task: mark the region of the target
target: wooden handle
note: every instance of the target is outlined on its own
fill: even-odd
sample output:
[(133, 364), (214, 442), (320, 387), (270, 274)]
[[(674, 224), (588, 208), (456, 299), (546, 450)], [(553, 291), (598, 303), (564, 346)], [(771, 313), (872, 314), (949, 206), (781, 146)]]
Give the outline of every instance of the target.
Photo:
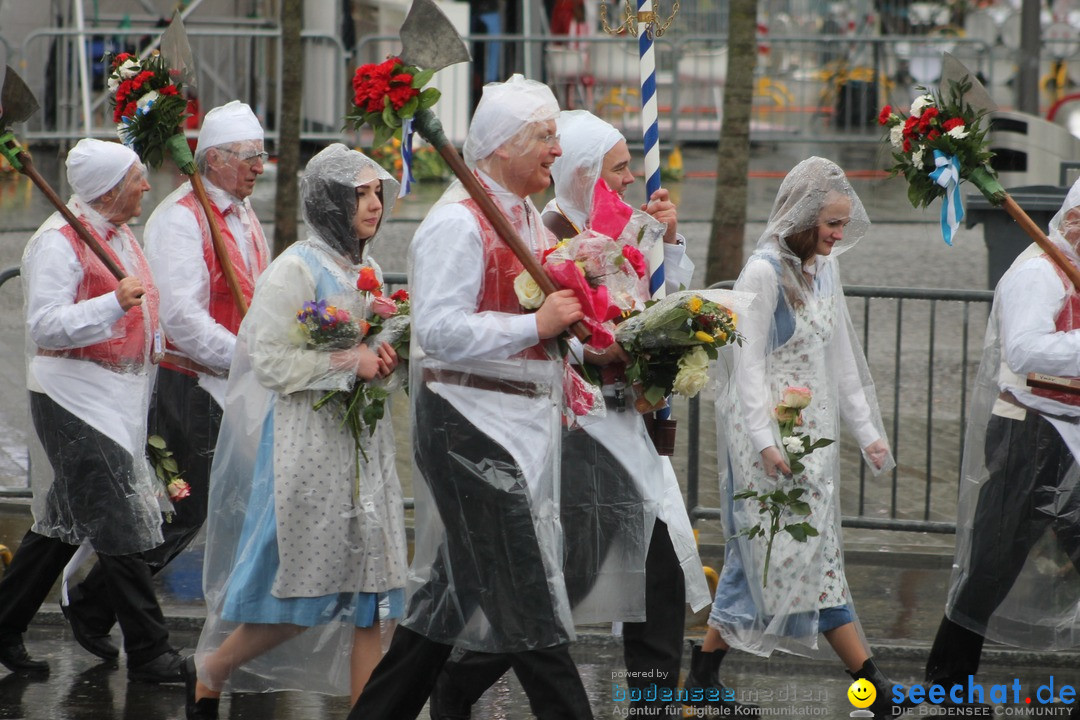
[[(495, 204), (473, 173), (468, 168), (454, 147), (447, 142), (436, 148), (491, 223), (499, 236), (509, 247), (546, 296), (560, 290), (545, 272), (535, 255), (519, 236), (507, 218)], [(591, 332), (581, 321), (571, 324), (570, 329), (577, 338), (583, 342), (589, 339)]]
[(27, 176), (45, 195), (83, 241), (100, 260), (117, 280), (123, 280), (126, 276), (124, 270), (108, 255), (104, 249), (61, 199), (35, 168), (29, 155), (24, 152), (19, 152), (18, 157), (22, 166), (20, 172)]
[(213, 248), (223, 272), (227, 285), (242, 318), (246, 314), (248, 307), (246, 299), (243, 295), (235, 269), (232, 264), (200, 175), (197, 170), (189, 176), (196, 196), (206, 216), (211, 234)]
[(1080, 270), (1069, 261), (1060, 248), (1055, 245), (1016, 202), (1010, 195), (1006, 194), (1002, 206), (1005, 210), (1064, 273), (1071, 281), (1076, 289), (1080, 291)]

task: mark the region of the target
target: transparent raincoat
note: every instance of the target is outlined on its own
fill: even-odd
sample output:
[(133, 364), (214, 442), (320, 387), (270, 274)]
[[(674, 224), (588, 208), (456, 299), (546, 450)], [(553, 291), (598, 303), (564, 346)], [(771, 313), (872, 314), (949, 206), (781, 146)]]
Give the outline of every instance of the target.
[[(563, 434), (561, 505), (567, 550), (564, 570), (576, 623), (609, 621), (640, 622), (645, 620), (645, 561), (656, 519), (665, 523), (684, 574), (687, 603), (696, 611), (710, 602), (710, 596), (678, 482), (669, 459), (658, 455), (646, 431), (643, 416), (634, 410), (632, 401), (617, 402), (615, 384), (605, 385), (607, 413), (600, 419)], [(563, 154), (551, 167), (556, 193), (544, 211), (561, 213), (580, 230), (586, 231), (593, 208), (594, 189), (600, 180), (604, 155), (624, 137), (609, 124), (586, 111), (563, 111), (557, 123)], [(639, 242), (662, 242), (664, 227), (640, 210), (634, 210), (624, 239), (640, 249)], [(647, 281), (631, 289), (634, 307), (641, 309), (649, 298)], [(573, 343), (572, 355), (580, 356), (580, 345)]]
[[(25, 290), (27, 377), (32, 417), (38, 434), (31, 442), (34, 531), (76, 546), (86, 541), (96, 551), (112, 555), (126, 555), (148, 550), (161, 542), (161, 510), (170, 507), (163, 487), (158, 483), (146, 458), (146, 420), (156, 352), (161, 351), (157, 323), (157, 294), (147, 263), (126, 221), (138, 213), (140, 199), (146, 188), (145, 170), (133, 152), (114, 143), (83, 140), (68, 155), (68, 176), (75, 191), (67, 205), (125, 274), (138, 277), (145, 291), (142, 303), (124, 312), (115, 293), (119, 282), (57, 212), (48, 218), (26, 245), (20, 266)], [(107, 218), (124, 217), (118, 225)]]
[[(819, 448), (802, 458), (803, 471), (767, 476), (760, 451), (774, 445), (789, 464), (793, 461), (783, 442), (776, 411), (788, 388), (808, 389), (811, 398), (795, 431), (813, 439), (840, 440), (841, 419), (863, 449), (886, 437), (868, 369), (851, 325), (835, 257), (856, 244), (870, 224), (862, 205), (838, 165), (817, 157), (801, 162), (783, 180), (765, 230), (734, 288), (756, 294), (750, 309), (738, 318), (737, 326), (744, 339), (742, 345), (728, 346), (721, 353), (716, 401), (718, 450), (726, 545), (724, 566), (709, 622), (732, 646), (766, 656), (777, 648), (801, 654), (816, 654), (818, 632), (856, 620), (843, 564), (838, 484), (840, 480), (837, 443)], [(800, 543), (782, 529), (776, 536), (771, 554), (767, 585), (763, 584), (767, 535), (749, 539), (741, 534), (762, 521), (757, 500), (733, 500), (734, 495), (747, 490), (770, 491), (778, 487), (787, 490), (800, 486), (812, 512), (806, 518), (785, 514), (783, 524), (808, 520), (820, 534)], [(818, 225), (847, 221), (842, 240), (836, 242), (829, 254), (819, 254)], [(871, 469), (879, 473), (895, 465), (886, 450), (877, 469), (866, 457)], [(797, 247), (803, 246), (807, 262), (800, 260)]]
[[(486, 652), (518, 652), (566, 643), (575, 637), (562, 574), (562, 547), (558, 499), (562, 365), (552, 343), (538, 341), (534, 315), (524, 314), (512, 286), (522, 267), (457, 181), (444, 194), (416, 232), (410, 249), (413, 331), (410, 352), (410, 392), (414, 424), (414, 492), (416, 500), (416, 545), (408, 583), (409, 606), (402, 624), (434, 641)], [(547, 122), (554, 119), (559, 109), (548, 87), (514, 75), (508, 82), (486, 87), (464, 147), (465, 159), (525, 242), (538, 256), (552, 244), (534, 204), (505, 188), (522, 180), (516, 173), (536, 174), (537, 166), (527, 155), (549, 153)]]
[[(1080, 494), (1076, 458), (1080, 456), (1080, 395), (1029, 387), (1026, 376), (1031, 372), (1074, 378), (1080, 375), (1080, 295), (1063, 273), (1034, 244), (1016, 259), (998, 284), (987, 330), (968, 423), (958, 504), (956, 553), (946, 612), (951, 620), (992, 640), (1029, 648), (1062, 649), (1080, 645), (1080, 579), (1076, 576), (1080, 557)], [(1074, 185), (1050, 225), (1049, 237), (1074, 265), (1080, 265), (1080, 185)]]
[[(368, 255), (375, 235), (362, 245), (354, 228), (358, 188), (380, 180), (384, 216), (389, 213), (399, 184), (365, 155), (337, 144), (319, 153), (309, 162), (300, 185), (308, 238), (291, 246), (271, 264), (258, 283), (253, 301), (240, 329), (212, 471), (204, 571), (207, 618), (195, 656), (200, 679), (215, 689), (233, 691), (303, 690), (348, 695), (353, 630), (400, 615), (407, 567), (401, 488), (395, 468), (394, 436), (388, 412), (358, 448), (343, 419), (341, 402), (335, 399), (318, 410), (313, 407), (330, 391), (350, 391), (360, 380), (349, 360), (360, 342), (354, 327), (372, 316), (373, 294), (358, 292), (357, 282), (366, 267), (381, 281), (381, 271)], [(241, 622), (298, 627), (305, 631), (244, 664), (225, 681), (207, 676), (205, 661)], [(341, 322), (324, 324), (337, 334), (325, 341), (304, 332), (297, 316), (306, 305), (320, 303), (323, 316)]]

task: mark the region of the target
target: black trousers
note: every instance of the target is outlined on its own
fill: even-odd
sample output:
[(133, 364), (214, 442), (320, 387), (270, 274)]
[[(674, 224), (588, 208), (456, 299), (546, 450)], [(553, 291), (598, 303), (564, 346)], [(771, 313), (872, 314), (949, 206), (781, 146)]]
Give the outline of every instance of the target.
[[(221, 409), (209, 394), (198, 385), (197, 378), (164, 368), (159, 370), (155, 397), (150, 412), (149, 433), (162, 436), (192, 491), (188, 498), (175, 502), (171, 522), (162, 523), (163, 544), (143, 554), (152, 574), (157, 574), (189, 545), (203, 526), (207, 513), (210, 472), (222, 415)], [(112, 593), (107, 590), (107, 581), (102, 565), (97, 563), (81, 584), (72, 588), (69, 596), (81, 619), (97, 632), (107, 633), (117, 619), (117, 610)]]
[[(610, 550), (610, 538), (622, 531), (625, 522), (616, 506), (625, 503), (635, 505), (641, 498), (620, 462), (601, 444), (581, 430), (563, 433), (563, 457), (585, 462), (589, 466), (583, 469), (565, 461), (562, 468), (562, 515), (565, 543), (564, 571), (568, 595), (572, 604), (587, 596), (595, 583), (595, 571)], [(653, 682), (660, 687), (677, 688), (680, 674), (685, 622), (685, 587), (683, 574), (665, 522), (655, 520), (645, 563), (645, 621), (625, 623), (623, 631), (624, 661), (628, 670), (645, 674), (627, 679), (628, 686), (644, 689)], [(444, 671), (459, 698), (472, 704), (512, 666), (507, 655), (465, 651), (447, 662)]]
[[(520, 467), (506, 449), (469, 423), (451, 404), (422, 385), (416, 389), (418, 426), (414, 432), (414, 452), (417, 465), (445, 527), (445, 539), (429, 572), (428, 580), (410, 595), (405, 625), (443, 640), (457, 637), (478, 611), (490, 625), (492, 644), (503, 647), (549, 647), (567, 643), (571, 628), (565, 628), (553, 603), (543, 555), (535, 530), (528, 488)], [(409, 618), (421, 617), (426, 629), (414, 627)]]
[[(397, 627), (388, 652), (381, 660), (348, 716), (348, 720), (406, 720), (419, 715), (453, 646), (435, 642), (404, 627)], [(529, 698), (533, 714), (542, 720), (592, 719), (593, 714), (576, 668), (570, 656), (567, 643), (558, 646), (510, 654), (511, 664)]]
[[(1076, 461), (1055, 428), (1039, 414), (1029, 411), (1023, 421), (992, 416), (987, 426), (985, 452), (988, 479), (980, 491), (973, 520), (968, 576), (956, 597), (949, 617), (943, 617), (926, 665), (926, 680), (941, 684), (963, 682), (978, 671), (984, 637), (969, 627), (985, 628), (993, 613), (1010, 592), (1026, 561), (1030, 551), (1048, 529), (1053, 529), (1058, 545), (1068, 554), (1075, 568), (1080, 568), (1080, 528), (1063, 521), (1051, 509), (1062, 506), (1057, 490)], [(1080, 499), (1075, 497), (1066, 501), (1071, 507)]]
[[(65, 567), (79, 547), (28, 530), (0, 584), (0, 645), (18, 642)], [(170, 649), (164, 617), (154, 593), (149, 569), (140, 555), (113, 556), (98, 554), (102, 575), (117, 607), (129, 666), (136, 666), (154, 659)]]

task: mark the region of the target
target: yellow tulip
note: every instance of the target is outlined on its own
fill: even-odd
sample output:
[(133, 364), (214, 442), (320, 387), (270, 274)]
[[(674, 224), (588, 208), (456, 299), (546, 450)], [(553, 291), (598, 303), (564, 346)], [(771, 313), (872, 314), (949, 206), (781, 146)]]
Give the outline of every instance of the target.
[(715, 338), (711, 335), (703, 331), (696, 331), (694, 337), (699, 340), (706, 343), (715, 343)]

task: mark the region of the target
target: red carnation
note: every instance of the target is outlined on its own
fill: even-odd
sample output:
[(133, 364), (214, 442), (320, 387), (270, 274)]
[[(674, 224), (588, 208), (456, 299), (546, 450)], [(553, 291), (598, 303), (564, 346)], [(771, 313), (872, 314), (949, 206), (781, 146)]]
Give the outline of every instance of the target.
[(902, 151), (905, 153), (911, 153), (911, 143), (910, 139), (904, 138), (902, 146)]
[(945, 132), (947, 132), (957, 127), (964, 127), (965, 123), (963, 119), (958, 117), (956, 118), (951, 118), (945, 121), (942, 126)]
[(927, 135), (927, 140), (932, 142), (937, 139), (941, 135), (940, 131), (936, 129), (932, 129)]
[(880, 125), (887, 125), (892, 110), (890, 105), (885, 105), (882, 109), (879, 114), (878, 121)]
[(410, 99), (419, 94), (419, 91), (409, 85), (399, 85), (389, 89), (389, 95), (392, 106), (396, 110), (400, 110)]
[(162, 88), (158, 91), (160, 95), (173, 96), (178, 95), (178, 92), (176, 86), (171, 84)]
[(391, 294), (390, 298), (397, 302), (408, 302), (409, 296), (407, 290), (403, 289), (399, 289)]
[(924, 134), (928, 132), (931, 126), (932, 121), (939, 115), (938, 109), (934, 107), (928, 107), (923, 112), (919, 120), (919, 131)]
[(152, 71), (142, 71), (135, 76), (132, 81), (132, 87), (135, 89), (141, 89), (142, 85), (154, 77)]
[(914, 133), (918, 126), (919, 119), (915, 117), (908, 117), (904, 123), (903, 132), (903, 137), (908, 138)]

